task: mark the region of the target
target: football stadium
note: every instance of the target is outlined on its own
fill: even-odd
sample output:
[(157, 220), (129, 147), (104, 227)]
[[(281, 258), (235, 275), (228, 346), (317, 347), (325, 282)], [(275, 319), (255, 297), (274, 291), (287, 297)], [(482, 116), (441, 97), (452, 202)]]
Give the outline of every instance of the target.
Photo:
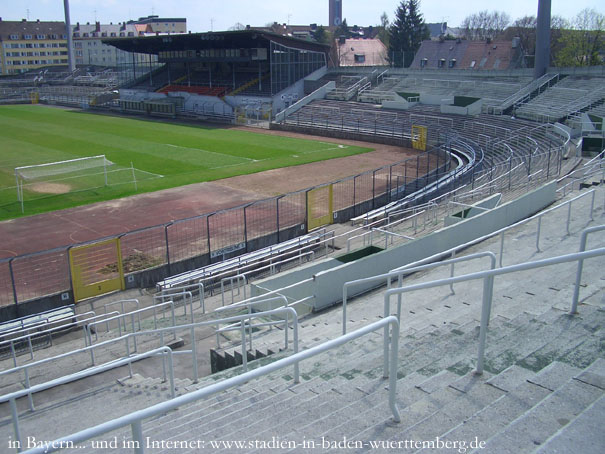
[[(517, 41), (436, 40), (423, 42), (407, 67), (336, 64), (332, 46), (274, 30), (248, 28), (239, 31), (99, 37), (100, 43), (128, 56), (114, 66), (53, 67), (0, 76), (0, 411), (1, 452), (187, 453), (210, 452), (373, 452), (598, 453), (605, 447), (601, 422), (605, 413), (605, 190), (605, 66), (551, 67), (537, 43), (534, 68), (522, 67)], [(341, 25), (342, 2), (330, 1), (330, 21)], [(353, 62), (371, 61), (356, 47)]]

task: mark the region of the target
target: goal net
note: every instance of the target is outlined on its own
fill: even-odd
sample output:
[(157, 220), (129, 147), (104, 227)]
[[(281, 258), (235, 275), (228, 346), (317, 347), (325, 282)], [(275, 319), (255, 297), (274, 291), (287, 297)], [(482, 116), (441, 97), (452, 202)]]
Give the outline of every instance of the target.
[(15, 167), (15, 176), (18, 200), (21, 204), (21, 209), (24, 213), (24, 201), (46, 196), (93, 189), (125, 183), (136, 183), (135, 169), (119, 166), (108, 160), (103, 154), (99, 156), (88, 157), (42, 164)]

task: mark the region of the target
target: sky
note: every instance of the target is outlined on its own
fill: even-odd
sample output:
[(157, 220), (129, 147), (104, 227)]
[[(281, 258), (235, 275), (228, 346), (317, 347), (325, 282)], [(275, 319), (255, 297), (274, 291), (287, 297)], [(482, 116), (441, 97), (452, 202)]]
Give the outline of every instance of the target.
[[(187, 19), (188, 31), (199, 32), (226, 30), (238, 23), (245, 25), (262, 26), (275, 21), (295, 25), (307, 25), (311, 23), (328, 25), (328, 0), (176, 0), (70, 0), (70, 15), (72, 24), (99, 21), (103, 23), (117, 23), (154, 14), (163, 17), (183, 17)], [(537, 15), (538, 0), (508, 0), (504, 2), (481, 0), (420, 0), (420, 8), (427, 23), (447, 21), (449, 26), (457, 27), (467, 15), (483, 10), (496, 10), (508, 13), (512, 20), (527, 15)], [(4, 20), (39, 19), (43, 21), (54, 20), (64, 21), (63, 0), (24, 0), (18, 1), (0, 0), (0, 17)], [(343, 0), (343, 15), (349, 25), (375, 25), (380, 23), (380, 16), (385, 11), (391, 20), (400, 1), (396, 0)], [(592, 8), (604, 14), (605, 6), (601, 0), (552, 0), (552, 14), (571, 19), (584, 8)]]

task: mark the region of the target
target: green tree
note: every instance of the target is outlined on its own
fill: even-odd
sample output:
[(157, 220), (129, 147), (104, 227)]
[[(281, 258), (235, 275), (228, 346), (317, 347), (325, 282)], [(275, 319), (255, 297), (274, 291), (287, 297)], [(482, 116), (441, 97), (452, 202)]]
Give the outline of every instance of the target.
[(346, 38), (350, 38), (351, 34), (349, 27), (345, 18), (335, 31), (333, 36), (338, 40), (341, 36), (345, 36)]
[(594, 66), (603, 64), (602, 53), (605, 46), (605, 16), (592, 9), (583, 9), (574, 19), (571, 25), (571, 29), (561, 30), (561, 35), (558, 41), (561, 47), (555, 56), (555, 64), (562, 67), (571, 66)]
[(419, 0), (408, 0), (408, 17), (410, 33), (410, 50), (416, 53), (420, 47), (423, 40), (430, 39), (430, 33), (426, 25), (422, 14), (419, 10)]
[(389, 29), (389, 53), (388, 58), (391, 65), (398, 67), (407, 67), (412, 63), (415, 53), (420, 47), (422, 40), (428, 39), (430, 35), (425, 23), (422, 15), (419, 11), (419, 0), (403, 0), (400, 4), (395, 12), (395, 18)]
[(318, 42), (322, 44), (331, 44), (331, 34), (324, 27), (320, 25), (316, 29), (312, 34), (313, 38)]

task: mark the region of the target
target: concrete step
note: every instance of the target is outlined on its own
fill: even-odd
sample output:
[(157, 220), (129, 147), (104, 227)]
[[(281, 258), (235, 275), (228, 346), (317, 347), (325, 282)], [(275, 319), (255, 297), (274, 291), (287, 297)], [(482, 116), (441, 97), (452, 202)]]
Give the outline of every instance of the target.
[[(521, 453), (531, 452), (581, 413), (594, 402), (604, 395), (605, 390), (599, 388), (575, 379), (570, 379), (533, 407), (512, 421), (503, 429), (487, 440), (485, 447), (489, 452), (500, 453), (515, 451)], [(554, 387), (553, 381), (561, 378), (554, 377), (555, 366), (551, 366), (551, 376), (545, 381)]]

